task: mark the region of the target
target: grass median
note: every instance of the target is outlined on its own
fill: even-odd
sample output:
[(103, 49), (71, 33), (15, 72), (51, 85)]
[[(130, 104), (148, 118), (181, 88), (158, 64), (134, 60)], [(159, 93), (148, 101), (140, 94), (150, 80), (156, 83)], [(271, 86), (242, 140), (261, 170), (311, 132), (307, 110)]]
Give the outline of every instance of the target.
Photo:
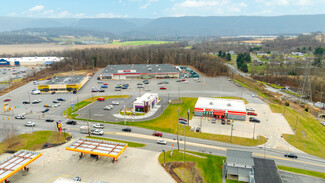
[(321, 125), (319, 121), (314, 118), (310, 113), (306, 112), (299, 112), (294, 109), (282, 105), (274, 104), (270, 104), (272, 112), (279, 113), (284, 113), (284, 116), (293, 130), (297, 130), (296, 131), (295, 135), (291, 135), (285, 134), (283, 135), (284, 139), (292, 145), (301, 150), (307, 153), (320, 157), (325, 158), (325, 127)]
[(317, 177), (324, 179), (325, 179), (325, 173), (318, 172), (314, 171), (307, 170), (295, 168), (284, 166), (278, 165), (278, 167), (277, 165), (278, 169), (291, 172), (301, 174)]
[(36, 131), (32, 133), (27, 133), (15, 136), (0, 143), (0, 154), (5, 152), (8, 151), (13, 151), (15, 152), (22, 149), (27, 150), (38, 150), (42, 148), (46, 143), (52, 145), (61, 144), (65, 142), (67, 138), (72, 136), (67, 133), (62, 133), (62, 135), (59, 135), (59, 132), (53, 131)]
[[(197, 169), (204, 182), (222, 182), (222, 166), (223, 162), (226, 158), (224, 157), (211, 155), (202, 153), (193, 152), (185, 151), (187, 152), (185, 162), (189, 162), (190, 161), (195, 162), (195, 169)], [(171, 151), (167, 151), (165, 154), (163, 153), (160, 154), (158, 159), (160, 163), (160, 164), (164, 164), (164, 154), (165, 156), (165, 163), (172, 162), (183, 162), (184, 153), (183, 155), (183, 153), (176, 150), (175, 151), (174, 149), (172, 157), (171, 155), (170, 157)], [(192, 182), (193, 180), (191, 169), (188, 169), (180, 167), (175, 169), (174, 169), (176, 174), (185, 182)], [(231, 181), (227, 180), (227, 183), (235, 183), (239, 181)]]
[(143, 147), (147, 146), (145, 144), (133, 142), (120, 140), (113, 139), (101, 137), (93, 137), (95, 136), (88, 137), (88, 136), (85, 138), (89, 138), (101, 140), (113, 141), (114, 142), (127, 143), (128, 145), (128, 147)]

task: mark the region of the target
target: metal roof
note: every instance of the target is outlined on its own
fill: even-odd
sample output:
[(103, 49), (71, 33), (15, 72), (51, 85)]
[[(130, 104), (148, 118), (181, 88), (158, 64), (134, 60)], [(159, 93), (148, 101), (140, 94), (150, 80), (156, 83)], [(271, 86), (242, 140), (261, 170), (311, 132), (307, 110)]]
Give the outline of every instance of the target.
[(250, 168), (254, 166), (254, 161), (252, 156), (252, 152), (241, 151), (228, 149), (227, 152), (227, 158), (226, 163), (227, 161), (227, 166), (239, 167), (246, 168)]
[(20, 150), (13, 155), (0, 162), (0, 182), (1, 182), (7, 179), (26, 166), (38, 158), (43, 154), (39, 152), (28, 151), (24, 150)]
[(215, 98), (203, 97), (199, 97), (196, 103), (195, 108), (202, 108), (209, 109), (222, 110), (235, 111), (242, 112), (246, 112), (245, 104), (243, 100), (225, 99)]
[(179, 73), (179, 72), (175, 67), (170, 64), (130, 64), (128, 65), (109, 65), (103, 70), (102, 75), (113, 74), (122, 74), (133, 73), (131, 74), (142, 73)]
[(85, 153), (90, 154), (115, 158), (118, 158), (123, 151), (125, 150), (128, 145), (129, 144), (123, 143), (113, 142), (109, 141), (92, 139), (86, 138), (79, 138), (70, 145), (65, 148), (67, 150)]
[(77, 75), (73, 76), (56, 76), (54, 77), (50, 80), (44, 83), (44, 85), (53, 85), (70, 84), (78, 84), (86, 77), (88, 76), (85, 75)]

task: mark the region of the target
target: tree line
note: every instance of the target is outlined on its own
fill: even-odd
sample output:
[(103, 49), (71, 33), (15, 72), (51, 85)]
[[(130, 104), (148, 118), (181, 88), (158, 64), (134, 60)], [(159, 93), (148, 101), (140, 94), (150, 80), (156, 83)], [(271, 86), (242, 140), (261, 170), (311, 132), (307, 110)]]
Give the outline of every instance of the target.
[(228, 67), (222, 63), (222, 59), (211, 55), (203, 54), (199, 50), (183, 49), (184, 43), (176, 43), (178, 44), (154, 45), (149, 47), (147, 46), (137, 47), (129, 48), (131, 47), (113, 49), (97, 48), (78, 50), (71, 50), (62, 52), (61, 56), (66, 57), (62, 62), (54, 63), (50, 69), (56, 70), (67, 71), (74, 69), (76, 70), (81, 69), (88, 69), (96, 67), (106, 67), (107, 65), (130, 64), (163, 64), (186, 65), (194, 66), (199, 71), (209, 76), (228, 75)]

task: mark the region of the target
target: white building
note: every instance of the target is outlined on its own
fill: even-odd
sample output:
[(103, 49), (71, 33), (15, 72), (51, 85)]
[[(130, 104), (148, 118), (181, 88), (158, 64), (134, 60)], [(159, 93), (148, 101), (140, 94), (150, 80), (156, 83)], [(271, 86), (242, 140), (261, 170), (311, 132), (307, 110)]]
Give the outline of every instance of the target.
[(199, 97), (195, 106), (194, 113), (195, 116), (211, 117), (212, 118), (223, 119), (244, 120), (246, 120), (246, 111), (245, 104), (243, 100), (223, 99), (217, 98)]
[(15, 58), (1, 58), (7, 61), (9, 61), (11, 66), (33, 66), (46, 65), (50, 65), (54, 63), (55, 62), (63, 61), (64, 57), (17, 57)]
[(158, 98), (158, 94), (156, 93), (145, 93), (143, 96), (139, 97), (134, 101), (133, 106), (133, 110), (136, 112), (142, 112), (146, 113), (148, 112), (157, 105), (159, 99)]

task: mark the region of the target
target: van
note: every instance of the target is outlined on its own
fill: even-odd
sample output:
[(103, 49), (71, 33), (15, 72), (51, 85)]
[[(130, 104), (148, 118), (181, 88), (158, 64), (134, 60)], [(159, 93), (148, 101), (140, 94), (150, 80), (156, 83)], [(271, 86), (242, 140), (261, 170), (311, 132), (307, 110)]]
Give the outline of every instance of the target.
[(41, 91), (39, 90), (34, 90), (30, 93), (33, 95), (41, 94)]

